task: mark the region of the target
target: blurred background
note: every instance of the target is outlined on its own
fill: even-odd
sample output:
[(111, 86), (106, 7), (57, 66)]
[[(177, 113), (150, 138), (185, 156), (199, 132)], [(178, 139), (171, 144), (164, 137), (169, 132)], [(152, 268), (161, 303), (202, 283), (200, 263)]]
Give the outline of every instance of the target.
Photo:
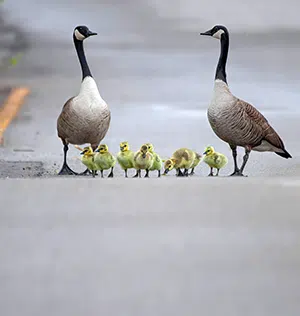
[[(39, 0), (7, 1), (1, 4), (1, 16), (2, 30), (1, 37), (3, 56), (21, 56), (14, 67), (2, 67), (0, 83), (3, 87), (20, 85), (29, 87), (31, 92), (17, 117), (5, 133), (5, 147), (0, 149), (0, 158), (8, 162), (13, 161), (30, 162), (37, 161), (39, 170), (43, 166), (43, 175), (53, 175), (59, 168), (62, 157), (61, 143), (56, 134), (56, 120), (65, 101), (78, 92), (81, 76), (79, 65), (72, 40), (72, 31), (77, 24), (85, 24), (91, 29), (98, 32), (98, 36), (85, 42), (86, 55), (102, 96), (111, 107), (112, 115), (111, 127), (105, 141), (113, 152), (117, 153), (119, 141), (128, 140), (135, 151), (146, 141), (153, 142), (158, 152), (164, 157), (170, 156), (173, 151), (180, 147), (188, 146), (200, 152), (209, 144), (231, 156), (229, 148), (212, 133), (206, 117), (206, 110), (211, 98), (215, 68), (219, 54), (219, 43), (211, 38), (200, 37), (199, 32), (209, 29), (216, 24), (225, 24), (230, 32), (230, 49), (227, 69), (229, 86), (234, 94), (251, 103), (264, 113), (284, 141), (288, 150), (295, 159), (287, 161), (273, 154), (253, 153), (247, 167), (252, 175), (300, 175), (299, 147), (296, 137), (299, 132), (298, 120), (299, 110), (299, 34), (300, 22), (298, 17), (299, 3), (295, 0), (276, 2), (255, 0), (242, 2), (236, 0), (203, 2), (191, 0), (172, 0), (54, 1)], [(78, 151), (72, 149), (70, 165), (82, 168), (77, 158)], [(225, 172), (229, 172), (233, 165), (229, 163)], [(203, 175), (207, 173), (207, 169), (198, 171)], [(2, 176), (13, 175), (1, 171)], [(34, 167), (29, 175), (34, 175)]]

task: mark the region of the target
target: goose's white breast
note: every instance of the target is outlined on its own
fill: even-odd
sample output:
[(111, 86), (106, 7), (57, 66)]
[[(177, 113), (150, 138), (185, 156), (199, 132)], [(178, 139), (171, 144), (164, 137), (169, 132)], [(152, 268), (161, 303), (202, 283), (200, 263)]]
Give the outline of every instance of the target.
[(236, 100), (236, 99), (231, 93), (227, 84), (221, 80), (216, 79), (215, 82), (214, 87), (213, 94), (209, 107), (209, 113), (213, 115), (217, 115), (220, 112), (227, 109), (233, 105)]
[(102, 98), (99, 92), (97, 85), (95, 81), (92, 77), (86, 77), (82, 82), (79, 94), (73, 99), (73, 108), (77, 111), (89, 113), (87, 112), (96, 112), (101, 111), (107, 108), (107, 104), (106, 103)]

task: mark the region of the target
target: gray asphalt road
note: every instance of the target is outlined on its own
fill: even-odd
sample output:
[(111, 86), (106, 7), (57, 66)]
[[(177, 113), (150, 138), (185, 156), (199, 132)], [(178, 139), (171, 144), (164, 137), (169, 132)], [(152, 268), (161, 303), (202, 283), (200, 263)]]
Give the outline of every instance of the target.
[[(2, 195), (0, 218), (0, 244), (1, 250), (0, 273), (1, 277), (0, 294), (0, 315), (100, 315), (197, 315), (201, 313), (214, 316), (221, 315), (283, 315), (298, 316), (300, 310), (299, 295), (300, 291), (299, 280), (300, 259), (299, 254), (300, 226), (299, 205), (299, 180), (277, 178), (271, 179), (181, 179), (175, 183), (165, 178), (160, 181), (154, 179), (137, 181), (121, 179), (104, 180), (78, 179), (71, 181), (66, 179), (0, 180), (0, 188)], [(19, 193), (12, 197), (11, 191)]]
[[(62, 160), (62, 146), (56, 135), (56, 120), (65, 101), (78, 92), (81, 76), (71, 37), (74, 25), (85, 23), (100, 34), (86, 41), (86, 53), (101, 93), (111, 107), (113, 123), (105, 140), (113, 154), (117, 152), (120, 141), (128, 140), (135, 150), (144, 142), (151, 141), (162, 157), (167, 157), (179, 147), (188, 146), (200, 152), (209, 144), (230, 157), (229, 148), (213, 134), (207, 122), (206, 109), (212, 93), (214, 72), (219, 52), (219, 42), (206, 38), (200, 38), (195, 31), (183, 31), (177, 18), (162, 19), (160, 10), (142, 1), (108, 2), (91, 1), (70, 6), (68, 0), (57, 3), (30, 0), (25, 3), (5, 3), (6, 18), (11, 18), (26, 35), (30, 45), (17, 68), (3, 70), (0, 85), (28, 85), (32, 91), (21, 112), (5, 133), (5, 146), (0, 149), (0, 178), (38, 177), (34, 179), (0, 179), (0, 278), (0, 315), (10, 316), (59, 315), (198, 315), (202, 313), (209, 315), (299, 315), (299, 189), (300, 164), (298, 139), (299, 131), (299, 48), (296, 31), (278, 27), (275, 32), (257, 34), (233, 29), (228, 69), (228, 81), (234, 93), (257, 106), (266, 116), (284, 140), (294, 159), (285, 160), (274, 154), (252, 153), (246, 172), (250, 177), (242, 179), (207, 178), (208, 166), (200, 165), (193, 178), (177, 179), (172, 175), (158, 179), (124, 179), (118, 167), (115, 179), (81, 178), (58, 179), (56, 175)], [(76, 149), (70, 149), (70, 166), (79, 171), (83, 169)], [(220, 172), (223, 177), (232, 171), (231, 157), (228, 166)], [(201, 19), (205, 31), (212, 26)]]

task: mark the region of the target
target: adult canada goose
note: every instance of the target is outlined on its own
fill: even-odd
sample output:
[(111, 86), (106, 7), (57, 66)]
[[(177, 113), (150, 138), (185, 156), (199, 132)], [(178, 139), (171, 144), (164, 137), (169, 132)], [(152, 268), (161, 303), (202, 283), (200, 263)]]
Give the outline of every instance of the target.
[[(286, 158), (293, 158), (286, 150), (283, 142), (279, 136), (266, 119), (257, 109), (250, 104), (234, 96), (229, 89), (226, 78), (226, 65), (229, 47), (229, 33), (226, 27), (221, 25), (216, 25), (211, 29), (199, 35), (211, 36), (221, 41), (221, 50), (219, 59), (216, 70), (213, 96), (207, 112), (209, 122), (213, 130), (218, 137), (229, 144), (232, 151), (234, 162), (234, 172), (230, 175), (237, 176), (243, 176), (243, 172), (251, 151), (252, 150), (263, 152), (266, 151), (274, 152), (280, 156)], [(245, 153), (240, 170), (237, 165), (237, 146), (245, 147)]]
[[(98, 33), (91, 32), (86, 26), (78, 26), (74, 29), (73, 36), (73, 40), (81, 67), (82, 73), (82, 80), (80, 90), (78, 95), (71, 98), (64, 104), (62, 111), (57, 120), (57, 127), (58, 137), (62, 140), (64, 148), (64, 160), (62, 168), (59, 173), (59, 175), (78, 175), (67, 165), (67, 153), (69, 144), (90, 144), (93, 150), (95, 150), (100, 142), (105, 136), (109, 128), (111, 116), (108, 106), (99, 93), (96, 83), (91, 73), (84, 53), (83, 44), (83, 40)], [(87, 169), (84, 173), (88, 171)]]

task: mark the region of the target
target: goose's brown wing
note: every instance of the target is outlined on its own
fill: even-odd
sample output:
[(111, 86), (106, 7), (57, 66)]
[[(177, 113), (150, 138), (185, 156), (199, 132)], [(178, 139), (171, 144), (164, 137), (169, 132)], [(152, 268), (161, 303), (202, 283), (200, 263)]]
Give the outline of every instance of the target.
[(269, 123), (267, 119), (252, 105), (242, 100), (238, 100), (237, 106), (242, 107), (244, 114), (244, 118), (249, 121), (252, 127), (251, 131), (256, 137), (257, 143), (251, 145), (256, 146), (263, 140), (265, 140), (275, 147), (284, 150), (284, 146), (283, 142), (279, 136)]
[(66, 101), (63, 107), (62, 111), (57, 120), (57, 128), (58, 136), (63, 139), (68, 135), (67, 131), (71, 129), (72, 131), (73, 127), (68, 124), (69, 119), (68, 121), (69, 113), (68, 108), (70, 107), (71, 103), (71, 102), (74, 98), (75, 97), (71, 97), (70, 99)]

